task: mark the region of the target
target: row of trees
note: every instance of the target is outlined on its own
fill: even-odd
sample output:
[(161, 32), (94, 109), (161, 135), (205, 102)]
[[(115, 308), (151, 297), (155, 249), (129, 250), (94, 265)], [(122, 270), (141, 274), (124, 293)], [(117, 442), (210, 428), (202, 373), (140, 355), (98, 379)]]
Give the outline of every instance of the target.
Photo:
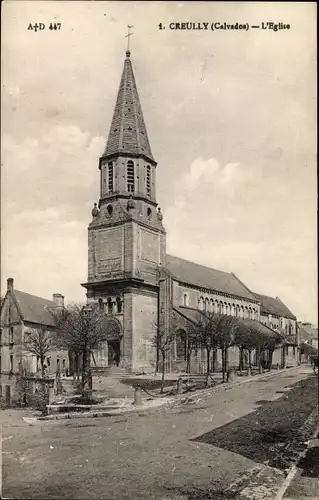
[[(240, 353), (239, 370), (244, 369), (244, 356), (245, 350), (248, 354), (248, 363), (250, 370), (252, 363), (252, 353), (255, 349), (259, 354), (259, 368), (261, 371), (261, 352), (268, 350), (269, 364), (271, 368), (273, 353), (277, 345), (282, 342), (282, 336), (278, 333), (272, 331), (256, 320), (243, 319), (227, 315), (212, 313), (209, 312), (205, 313), (198, 313), (198, 320), (194, 323), (189, 323), (187, 330), (187, 334), (185, 347), (186, 361), (186, 371), (189, 373), (192, 353), (200, 348), (206, 352), (206, 379), (208, 383), (209, 374), (217, 369), (211, 363), (212, 361), (215, 366), (217, 349), (220, 349), (222, 354), (222, 375), (224, 381), (227, 373), (227, 359), (228, 349), (233, 346), (238, 346)], [(154, 343), (157, 347), (161, 355), (162, 382), (164, 381), (165, 373), (165, 363), (172, 349), (172, 345), (176, 340), (177, 325), (172, 320), (170, 329), (159, 328), (154, 339)]]
[[(201, 349), (206, 351), (206, 369), (207, 381), (211, 371), (215, 371), (215, 366), (217, 349), (221, 349), (222, 357), (222, 372), (224, 381), (227, 373), (227, 357), (228, 349), (232, 346), (237, 346), (240, 351), (240, 358), (239, 369), (243, 370), (244, 360), (244, 353), (248, 352), (248, 364), (251, 369), (252, 354), (253, 350), (260, 352), (268, 351), (270, 367), (272, 363), (272, 355), (276, 347), (282, 340), (281, 336), (267, 328), (258, 321), (238, 318), (232, 316), (212, 313), (199, 313), (196, 323), (189, 323), (185, 347), (187, 369), (189, 373), (192, 354), (196, 350)], [(73, 357), (78, 356), (81, 360), (81, 383), (83, 392), (90, 377), (90, 363), (91, 357), (101, 342), (107, 341), (108, 333), (108, 319), (96, 308), (91, 308), (79, 305), (73, 305), (54, 312), (56, 328), (54, 332), (48, 331), (45, 327), (33, 330), (25, 341), (25, 350), (38, 357), (43, 377), (45, 370), (45, 359), (48, 352), (59, 349), (68, 351)], [(157, 327), (153, 343), (161, 362), (163, 384), (165, 375), (165, 363), (175, 341), (178, 324), (173, 317), (169, 328)]]

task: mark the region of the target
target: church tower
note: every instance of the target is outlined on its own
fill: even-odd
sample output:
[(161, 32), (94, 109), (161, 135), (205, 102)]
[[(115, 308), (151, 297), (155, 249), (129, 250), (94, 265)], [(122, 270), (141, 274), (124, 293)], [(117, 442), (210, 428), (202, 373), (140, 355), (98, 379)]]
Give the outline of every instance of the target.
[(108, 316), (109, 321), (108, 344), (100, 360), (103, 366), (116, 365), (132, 372), (153, 370), (156, 354), (152, 341), (155, 335), (155, 326), (158, 321), (159, 284), (159, 269), (165, 265), (166, 247), (166, 234), (162, 222), (162, 215), (156, 201), (156, 163), (151, 150), (135, 80), (129, 50), (127, 50), (115, 107), (106, 147), (99, 161), (100, 181), (100, 199), (92, 211), (92, 219), (88, 229), (88, 281), (83, 285), (87, 290), (87, 303), (96, 303)]

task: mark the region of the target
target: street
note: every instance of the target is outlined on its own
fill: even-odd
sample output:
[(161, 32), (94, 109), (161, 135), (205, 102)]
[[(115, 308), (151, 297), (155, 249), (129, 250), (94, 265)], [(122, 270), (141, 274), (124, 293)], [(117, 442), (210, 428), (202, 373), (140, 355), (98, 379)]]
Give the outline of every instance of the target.
[(277, 467), (281, 471), (289, 465), (281, 451), (293, 440), (298, 430), (317, 405), (317, 379), (306, 366), (287, 372), (282, 371), (267, 380), (257, 380), (233, 387), (229, 386), (219, 393), (206, 396), (192, 394), (193, 401), (174, 407), (161, 409), (151, 414), (143, 413), (102, 418), (28, 422), (22, 420), (20, 410), (2, 412), (1, 419), (3, 426), (3, 498), (113, 499), (120, 500), (140, 498), (162, 500), (166, 499), (233, 498), (225, 493), (227, 488), (257, 465), (263, 468)]

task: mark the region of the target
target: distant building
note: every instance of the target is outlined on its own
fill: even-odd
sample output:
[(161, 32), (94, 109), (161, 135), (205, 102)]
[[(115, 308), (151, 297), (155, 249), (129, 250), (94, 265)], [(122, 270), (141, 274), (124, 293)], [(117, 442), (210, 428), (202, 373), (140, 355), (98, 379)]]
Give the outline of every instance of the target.
[(281, 356), (281, 360), (278, 359), (279, 350), (277, 350), (276, 355), (277, 361), (280, 364), (284, 364), (287, 366), (294, 366), (298, 364), (299, 360), (299, 339), (297, 323), (297, 318), (280, 299), (279, 297), (274, 298), (269, 296), (259, 294), (255, 294), (260, 301), (260, 320), (263, 324), (280, 333), (283, 337), (285, 342), (282, 348)]
[[(7, 291), (1, 308), (0, 327), (0, 396), (3, 402), (8, 405), (15, 402), (18, 397), (17, 384), (18, 377), (22, 375), (34, 375), (40, 371), (39, 358), (24, 350), (24, 345), (28, 335), (36, 329), (45, 327), (50, 332), (54, 332), (55, 326), (52, 311), (64, 306), (64, 297), (60, 294), (53, 294), (52, 301), (14, 289), (14, 281), (10, 277), (7, 281)], [(69, 362), (68, 353), (64, 351), (53, 351), (47, 353), (45, 362), (47, 375), (54, 375), (58, 368), (61, 372), (69, 370)]]
[(318, 350), (318, 327), (308, 322), (298, 322), (298, 328), (300, 340), (301, 343), (307, 343), (313, 347)]

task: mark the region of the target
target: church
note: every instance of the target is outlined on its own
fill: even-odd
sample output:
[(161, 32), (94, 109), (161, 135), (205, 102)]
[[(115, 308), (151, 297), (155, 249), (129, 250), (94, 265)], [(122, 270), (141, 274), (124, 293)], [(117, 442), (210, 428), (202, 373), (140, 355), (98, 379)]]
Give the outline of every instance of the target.
[[(132, 66), (130, 50), (127, 50), (107, 143), (98, 165), (100, 180), (100, 202), (94, 204), (91, 221), (88, 228), (88, 279), (82, 285), (86, 290), (88, 304), (96, 306), (108, 316), (108, 340), (99, 350), (95, 358), (99, 370), (115, 365), (119, 371), (134, 373), (153, 372), (156, 362), (156, 349), (154, 344), (157, 328), (171, 329), (173, 320), (176, 330), (176, 341), (168, 360), (167, 370), (185, 369), (185, 340), (188, 326), (195, 323), (200, 311), (208, 311), (261, 321), (273, 329), (273, 317), (278, 318), (278, 325), (287, 325), (294, 347), (297, 343), (296, 318), (281, 301), (278, 314), (262, 305), (262, 297), (252, 292), (235, 274), (213, 269), (167, 254), (165, 222), (157, 201), (156, 190), (157, 163), (152, 153)], [(234, 348), (229, 361), (238, 364), (238, 354)], [(202, 361), (196, 357), (194, 370), (199, 371)]]

